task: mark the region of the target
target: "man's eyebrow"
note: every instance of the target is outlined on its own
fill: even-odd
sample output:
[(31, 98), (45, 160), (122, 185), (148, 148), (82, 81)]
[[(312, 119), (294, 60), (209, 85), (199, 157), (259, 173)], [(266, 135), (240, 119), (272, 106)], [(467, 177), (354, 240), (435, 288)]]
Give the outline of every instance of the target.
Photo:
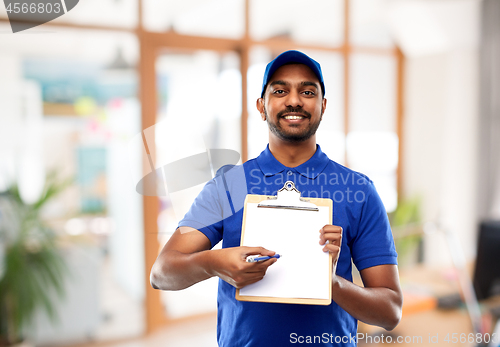
[(317, 83), (309, 81), (305, 81), (300, 84), (303, 86), (312, 86), (316, 88), (317, 89), (319, 89), (319, 87)]
[(281, 80), (275, 80), (277, 81), (272, 81), (270, 84), (270, 86), (278, 85), (282, 85), (284, 86), (289, 85), (289, 83), (285, 81)]
[[(290, 83), (283, 80), (277, 80), (270, 82), (269, 86), (279, 85), (286, 86), (290, 85)], [(304, 81), (299, 84), (302, 86), (312, 86), (316, 88), (317, 89), (319, 89), (319, 85), (317, 83), (310, 81)]]

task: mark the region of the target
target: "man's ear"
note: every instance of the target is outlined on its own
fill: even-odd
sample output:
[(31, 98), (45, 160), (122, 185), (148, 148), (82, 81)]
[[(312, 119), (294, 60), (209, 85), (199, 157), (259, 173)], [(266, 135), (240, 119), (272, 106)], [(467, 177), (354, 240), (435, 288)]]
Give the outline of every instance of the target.
[(258, 98), (256, 104), (256, 106), (258, 110), (261, 115), (262, 120), (265, 121), (266, 119), (265, 111), (264, 100), (263, 98)]
[(323, 97), (322, 102), (321, 116), (320, 120), (322, 120), (323, 115), (326, 109), (327, 101), (327, 100), (328, 99), (324, 98)]

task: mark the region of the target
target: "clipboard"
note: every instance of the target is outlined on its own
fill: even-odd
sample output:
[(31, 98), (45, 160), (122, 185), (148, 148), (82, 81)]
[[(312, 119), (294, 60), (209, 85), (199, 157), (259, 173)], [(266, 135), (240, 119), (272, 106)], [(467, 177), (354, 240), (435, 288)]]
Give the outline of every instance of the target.
[(333, 203), (332, 199), (316, 198), (303, 198), (292, 181), (287, 181), (275, 196), (247, 194), (245, 201), (240, 246), (260, 246), (277, 252), (281, 257), (277, 262), (268, 268), (266, 274), (262, 280), (237, 290), (235, 298), (240, 301), (320, 305), (330, 305), (332, 298), (332, 254), (323, 252), (319, 240), (319, 231), (325, 224), (332, 224), (333, 212)]

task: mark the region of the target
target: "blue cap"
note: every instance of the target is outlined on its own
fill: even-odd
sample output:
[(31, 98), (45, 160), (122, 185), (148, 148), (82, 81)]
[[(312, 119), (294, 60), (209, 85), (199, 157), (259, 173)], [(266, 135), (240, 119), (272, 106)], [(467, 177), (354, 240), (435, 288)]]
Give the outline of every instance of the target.
[(323, 77), (320, 64), (316, 61), (312, 59), (304, 53), (294, 50), (290, 50), (284, 52), (279, 55), (266, 66), (263, 82), (262, 88), (261, 97), (263, 97), (266, 87), (270, 79), (276, 70), (280, 67), (286, 64), (294, 63), (303, 64), (307, 66), (314, 72), (318, 79), (320, 83), (322, 91), (323, 97), (325, 94), (325, 89)]

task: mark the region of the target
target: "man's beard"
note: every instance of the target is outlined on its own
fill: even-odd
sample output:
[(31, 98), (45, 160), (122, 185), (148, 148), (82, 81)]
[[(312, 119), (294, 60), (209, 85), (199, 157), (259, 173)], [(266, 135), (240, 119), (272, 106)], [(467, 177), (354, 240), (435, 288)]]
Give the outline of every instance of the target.
[(264, 111), (269, 128), (273, 134), (274, 134), (279, 138), (284, 141), (298, 143), (305, 141), (315, 134), (320, 124), (322, 117), (320, 119), (317, 123), (310, 123), (308, 127), (301, 133), (288, 132), (284, 131), (279, 122), (283, 114), (290, 113), (299, 113), (305, 116), (310, 120), (312, 118), (310, 113), (298, 108), (289, 107), (284, 110), (279, 112), (276, 117), (276, 123), (271, 122), (266, 109)]

